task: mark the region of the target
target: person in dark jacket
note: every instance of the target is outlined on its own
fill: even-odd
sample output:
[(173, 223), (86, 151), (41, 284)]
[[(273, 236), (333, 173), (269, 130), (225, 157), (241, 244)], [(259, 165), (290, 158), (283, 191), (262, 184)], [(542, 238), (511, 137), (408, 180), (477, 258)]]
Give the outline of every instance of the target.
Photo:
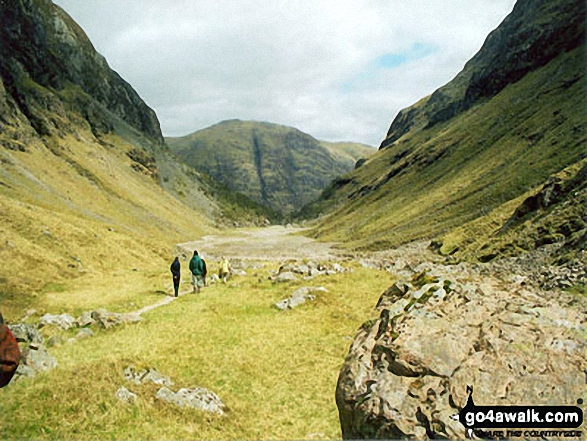
[(17, 342), (7, 325), (5, 325), (1, 312), (0, 314), (0, 388), (5, 386), (10, 382), (13, 377), (20, 362), (21, 357), (21, 353)]
[(192, 274), (192, 278), (193, 290), (194, 293), (199, 292), (201, 287), (203, 286), (204, 269), (204, 265), (202, 260), (199, 256), (197, 250), (194, 250), (193, 256), (189, 264), (189, 268)]
[(181, 267), (178, 256), (177, 258), (176, 256), (175, 258), (171, 265), (170, 269), (172, 274), (174, 287), (175, 297), (178, 297), (178, 293), (179, 289), (181, 273), (180, 271)]

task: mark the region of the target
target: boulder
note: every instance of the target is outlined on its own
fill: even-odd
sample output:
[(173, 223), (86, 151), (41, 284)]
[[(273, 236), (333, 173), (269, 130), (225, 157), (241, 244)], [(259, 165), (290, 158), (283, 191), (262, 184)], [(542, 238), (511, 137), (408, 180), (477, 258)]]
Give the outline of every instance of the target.
[(379, 317), (362, 325), (354, 339), (338, 379), (336, 397), (343, 438), (348, 439), (370, 438), (415, 439), (443, 438), (462, 439), (466, 437), (464, 426), (450, 417), (466, 405), (468, 385), (474, 386), (476, 405), (572, 405), (584, 391), (587, 365), (587, 343), (584, 336), (584, 301), (572, 306), (564, 306), (550, 293), (533, 292), (518, 284), (503, 288), (501, 283), (489, 278), (476, 282), (460, 283), (440, 277), (415, 277), (408, 283), (398, 283), (383, 293), (378, 303)]
[(39, 373), (54, 369), (57, 365), (57, 361), (47, 350), (42, 344), (31, 343), (30, 345), (22, 350), (22, 359), (16, 371), (16, 375), (15, 379), (17, 380), (21, 377), (26, 377), (31, 378), (35, 376)]
[(223, 410), (225, 406), (217, 395), (207, 389), (199, 387), (191, 389), (183, 388), (176, 392), (173, 391), (166, 387), (162, 387), (156, 394), (156, 398), (179, 407), (188, 407), (222, 415), (224, 412)]
[(75, 325), (75, 319), (68, 314), (52, 315), (54, 314), (46, 314), (40, 318), (39, 325), (41, 326), (50, 325), (57, 326), (64, 330), (67, 330), (71, 328)]

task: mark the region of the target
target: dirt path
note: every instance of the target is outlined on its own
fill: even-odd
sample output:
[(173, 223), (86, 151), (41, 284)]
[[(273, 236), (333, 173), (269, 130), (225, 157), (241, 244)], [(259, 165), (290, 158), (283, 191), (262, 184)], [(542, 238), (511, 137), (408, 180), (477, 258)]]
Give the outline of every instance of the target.
[(231, 259), (269, 260), (277, 261), (289, 259), (305, 259), (328, 260), (337, 258), (338, 252), (334, 248), (335, 244), (318, 242), (313, 239), (297, 234), (305, 230), (301, 228), (286, 228), (282, 226), (271, 226), (273, 227), (245, 230), (232, 230), (225, 235), (214, 235), (206, 236), (198, 240), (178, 245), (179, 249), (188, 255), (192, 254), (193, 250), (197, 250), (208, 258), (216, 259), (225, 256)]

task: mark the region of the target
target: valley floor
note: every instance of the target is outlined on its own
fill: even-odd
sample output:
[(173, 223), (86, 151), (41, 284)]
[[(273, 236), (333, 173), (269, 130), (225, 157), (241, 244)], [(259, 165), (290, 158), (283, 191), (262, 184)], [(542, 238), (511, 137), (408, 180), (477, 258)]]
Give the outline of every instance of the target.
[[(34, 325), (43, 313), (68, 313), (75, 317), (90, 309), (100, 307), (119, 312), (142, 311), (142, 321), (106, 329), (92, 325), (95, 335), (91, 338), (67, 341), (78, 333), (79, 329), (61, 331), (47, 325), (42, 330), (46, 337), (58, 335), (63, 343), (50, 347), (49, 352), (57, 359), (57, 367), (39, 374), (32, 379), (22, 378), (0, 391), (0, 439), (339, 439), (341, 434), (334, 394), (338, 376), (352, 340), (360, 326), (375, 315), (374, 307), (381, 293), (395, 281), (420, 268), (434, 268), (452, 273), (455, 278), (474, 282), (491, 276), (487, 266), (445, 265), (426, 249), (425, 244), (413, 244), (398, 250), (368, 255), (340, 255), (332, 244), (321, 244), (297, 234), (299, 230), (280, 227), (231, 231), (178, 246), (178, 252), (189, 255), (195, 247), (203, 253), (208, 263), (210, 277), (218, 269), (216, 259), (225, 254), (241, 272), (226, 283), (213, 283), (198, 294), (191, 294), (186, 260), (182, 261), (182, 295), (171, 302), (171, 278), (167, 266), (159, 271), (133, 271), (128, 274), (112, 274), (111, 280), (62, 287), (46, 294), (41, 312), (34, 313), (24, 321)], [(226, 406), (224, 416), (175, 407), (154, 397), (161, 385), (137, 384), (124, 379), (123, 372), (129, 365), (138, 368), (155, 368), (174, 382), (170, 389), (205, 387), (217, 394)], [(281, 265), (288, 259), (296, 259), (296, 266), (313, 260), (326, 266), (337, 264), (347, 270), (304, 280), (299, 274), (295, 280), (279, 283), (273, 280)], [(291, 310), (279, 310), (274, 305), (301, 287), (323, 287), (314, 300)], [(139, 396), (135, 404), (121, 403), (115, 393), (123, 386)], [(515, 277), (515, 262), (500, 266), (504, 279)], [(128, 286), (121, 292), (108, 291), (108, 286), (120, 286), (120, 279), (128, 279)]]

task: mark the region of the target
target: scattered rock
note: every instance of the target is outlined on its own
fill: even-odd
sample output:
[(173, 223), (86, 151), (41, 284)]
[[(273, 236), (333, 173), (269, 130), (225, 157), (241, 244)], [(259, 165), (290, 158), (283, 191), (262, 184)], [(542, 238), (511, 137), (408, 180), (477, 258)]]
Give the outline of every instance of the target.
[(55, 357), (51, 356), (45, 347), (41, 344), (37, 344), (31, 343), (28, 347), (21, 349), (22, 357), (21, 362), (16, 371), (15, 381), (22, 377), (32, 378), (40, 372), (44, 372), (55, 368), (57, 364)]
[(295, 281), (297, 280), (297, 276), (292, 272), (283, 272), (274, 277), (272, 280), (278, 283), (286, 282)]
[(68, 330), (75, 325), (75, 321), (73, 317), (68, 314), (52, 315), (54, 314), (46, 314), (40, 319), (39, 324), (40, 326), (51, 325), (57, 326), (64, 330)]
[(44, 339), (36, 327), (28, 324), (21, 324), (7, 325), (13, 334), (17, 342), (28, 343), (43, 343)]
[(86, 311), (88, 312), (83, 312), (81, 316), (77, 318), (75, 322), (76, 322), (77, 326), (82, 327), (82, 328), (94, 324), (95, 322), (94, 318), (92, 316), (92, 311)]
[(143, 369), (137, 372), (134, 366), (129, 366), (124, 370), (123, 375), (126, 380), (131, 381), (138, 385), (142, 384), (146, 382), (151, 382), (155, 384), (166, 386), (172, 386), (173, 384), (172, 380), (168, 376), (164, 376), (160, 373), (154, 368)]
[(275, 304), (276, 307), (281, 310), (292, 309), (308, 301), (315, 300), (315, 296), (311, 293), (318, 292), (329, 292), (323, 287), (303, 287), (298, 289), (288, 298), (284, 299), (280, 301)]
[(103, 328), (107, 329), (118, 325), (138, 322), (142, 320), (141, 316), (136, 313), (117, 313), (109, 312), (104, 309), (99, 309), (91, 312), (91, 317), (103, 327)]
[(176, 393), (166, 387), (162, 387), (156, 394), (156, 398), (179, 407), (188, 407), (222, 415), (224, 412), (223, 410), (225, 406), (217, 395), (207, 389), (198, 387), (192, 389), (182, 388)]
[(116, 391), (115, 397), (119, 400), (123, 402), (131, 404), (136, 402), (138, 398), (138, 396), (124, 387), (122, 387)]

